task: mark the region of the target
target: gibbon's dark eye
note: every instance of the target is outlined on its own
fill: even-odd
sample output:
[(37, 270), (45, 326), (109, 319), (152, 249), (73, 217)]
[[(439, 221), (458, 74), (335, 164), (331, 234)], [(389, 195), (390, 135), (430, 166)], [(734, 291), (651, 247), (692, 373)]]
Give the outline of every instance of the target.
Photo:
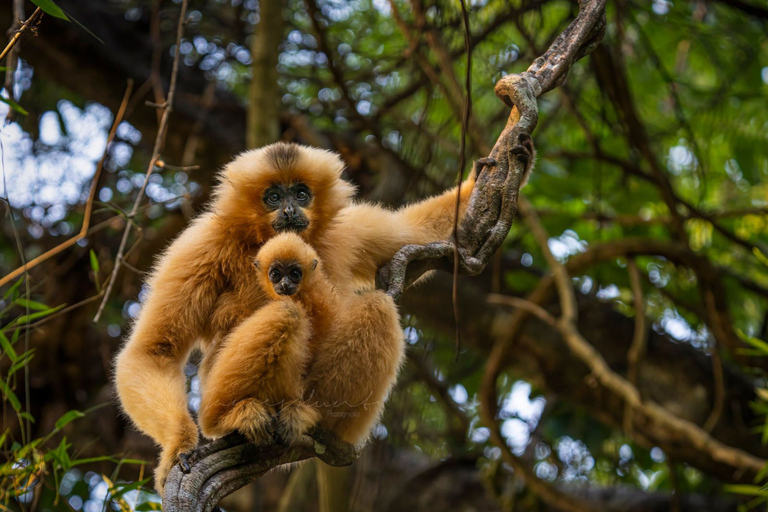
[(296, 199), (301, 202), (306, 201), (309, 199), (309, 195), (306, 191), (302, 190), (299, 190), (296, 194)]
[(268, 203), (275, 205), (279, 203), (280, 201), (280, 195), (275, 192), (271, 192), (273, 193), (268, 194), (266, 199)]
[(269, 272), (269, 276), (272, 281), (276, 281), (280, 280), (282, 276), (280, 271), (276, 269), (274, 269)]
[(289, 277), (294, 280), (297, 281), (301, 279), (302, 277), (302, 272), (301, 270), (296, 268), (297, 269), (292, 269), (289, 273)]

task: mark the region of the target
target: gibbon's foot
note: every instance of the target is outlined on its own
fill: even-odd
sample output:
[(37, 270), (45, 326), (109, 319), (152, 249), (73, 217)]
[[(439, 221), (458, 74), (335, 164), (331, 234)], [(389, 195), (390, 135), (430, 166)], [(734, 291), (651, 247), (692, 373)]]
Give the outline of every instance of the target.
[(315, 408), (303, 402), (290, 403), (283, 407), (278, 417), (278, 427), (277, 434), (288, 446), (293, 444), (320, 420), (321, 416), (320, 412)]
[(241, 401), (234, 406), (232, 410), (228, 413), (226, 423), (249, 439), (251, 442), (257, 445), (267, 445), (271, 444), (273, 437), (270, 431), (270, 426), (274, 413), (273, 409), (254, 399), (251, 398)]
[[(195, 441), (186, 443), (178, 448), (169, 450), (163, 450), (160, 455), (160, 460), (158, 465), (155, 470), (154, 475), (155, 488), (160, 495), (162, 495), (168, 474), (175, 464), (179, 463), (183, 472), (189, 473), (190, 469), (187, 458), (189, 453), (193, 451), (197, 444), (196, 438)], [(185, 471), (182, 459), (186, 465), (187, 470)]]
[(518, 138), (519, 144), (510, 149), (510, 155), (516, 155), (519, 161), (520, 161), (527, 165), (532, 159), (535, 153), (535, 150), (532, 139), (528, 133), (521, 133)]
[(286, 447), (289, 445), (286, 441), (281, 435), (279, 431), (280, 427), (279, 422), (279, 416), (273, 416), (268, 429), (269, 434), (271, 435), (275, 443), (276, 444), (281, 447)]
[(189, 474), (191, 471), (191, 467), (189, 463), (189, 459), (191, 455), (191, 451), (190, 453), (183, 453), (179, 454), (178, 459), (178, 464), (181, 470), (185, 474)]

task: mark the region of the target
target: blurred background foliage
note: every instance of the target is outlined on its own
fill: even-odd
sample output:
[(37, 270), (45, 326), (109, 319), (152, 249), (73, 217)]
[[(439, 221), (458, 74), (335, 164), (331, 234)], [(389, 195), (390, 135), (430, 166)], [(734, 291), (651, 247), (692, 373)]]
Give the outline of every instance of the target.
[[(153, 510), (159, 498), (144, 490), (156, 452), (149, 439), (136, 433), (116, 408), (110, 382), (111, 360), (141, 306), (143, 277), (156, 254), (205, 206), (220, 167), (246, 146), (280, 139), (329, 148), (342, 154), (361, 197), (397, 206), (451, 187), (459, 161), (460, 122), (466, 57), (458, 0), (291, 0), (260, 9), (257, 0), (190, 0), (181, 46), (178, 89), (163, 154), (164, 167), (153, 170), (136, 217), (127, 215), (145, 181), (160, 113), (145, 101), (163, 104), (168, 90), (180, 0), (58, 0), (68, 20), (46, 14), (18, 46), (18, 63), (0, 62), (6, 76), (0, 112), (8, 120), (0, 132), (4, 196), (0, 272), (2, 276), (76, 235), (83, 225), (85, 205), (97, 164), (107, 148), (87, 236), (2, 287), (0, 383), (3, 398), (0, 479), (0, 510)], [(641, 397), (708, 431), (712, 439), (763, 460), (768, 456), (768, 341), (768, 7), (759, 0), (616, 0), (607, 4), (608, 32), (595, 54), (575, 64), (565, 85), (540, 98), (540, 123), (533, 136), (540, 157), (525, 192), (550, 235), (549, 250), (569, 268), (578, 297), (580, 331), (617, 373), (628, 376), (637, 312), (645, 317), (645, 347), (632, 372)], [(558, 510), (520, 481), (479, 419), (479, 392), (490, 350), (511, 331), (512, 309), (486, 303), (490, 293), (524, 297), (541, 286), (550, 269), (525, 223), (518, 222), (483, 276), (460, 279), (459, 302), (462, 351), (455, 363), (449, 275), (441, 275), (406, 293), (401, 307), (409, 359), (370, 446), (357, 464), (316, 479), (314, 463), (268, 475), (223, 502), (226, 510), (467, 510)], [(627, 428), (624, 401), (600, 385), (549, 325), (528, 319), (505, 354), (496, 394), (504, 442), (546, 486), (598, 511), (674, 510), (733, 511), (765, 508), (765, 474), (721, 458), (716, 451), (640, 418)], [(486, 156), (509, 113), (492, 89), (504, 74), (524, 71), (579, 11), (576, 3), (559, 0), (469, 1), (472, 42), (472, 119), (468, 136), (468, 157)], [(126, 222), (135, 223), (129, 250), (99, 322), (93, 322)], [(16, 0), (0, 8), (0, 27), (32, 14), (33, 3)], [(129, 78), (135, 86), (111, 145), (106, 142)], [(188, 367), (191, 409), (200, 403), (194, 361)], [(629, 259), (637, 265), (641, 287), (631, 287)], [(318, 487), (328, 487), (334, 500), (318, 505)], [(558, 312), (556, 297), (539, 301), (550, 312)]]

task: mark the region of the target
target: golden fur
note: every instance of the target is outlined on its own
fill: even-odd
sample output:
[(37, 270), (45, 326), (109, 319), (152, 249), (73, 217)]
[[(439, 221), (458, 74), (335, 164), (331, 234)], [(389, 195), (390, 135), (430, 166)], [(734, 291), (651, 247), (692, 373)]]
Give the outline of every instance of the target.
[[(452, 231), (456, 189), (397, 210), (352, 201), (353, 187), (341, 179), (343, 164), (335, 153), (291, 144), (279, 143), (241, 154), (223, 169), (210, 209), (192, 222), (160, 257), (148, 281), (149, 292), (129, 338), (116, 360), (115, 384), (122, 406), (138, 428), (161, 445), (161, 458), (155, 474), (157, 490), (162, 490), (168, 472), (180, 454), (192, 450), (198, 443), (198, 430), (187, 408), (186, 383), (183, 367), (195, 347), (204, 353), (200, 374), (204, 391), (217, 364), (225, 364), (232, 355), (224, 353), (224, 346), (247, 346), (253, 339), (302, 330), (307, 319), (295, 303), (269, 302), (252, 262), (262, 245), (276, 234), (272, 226), (275, 213), (267, 213), (262, 202), (263, 192), (274, 183), (302, 181), (309, 186), (315, 196), (305, 211), (311, 225), (300, 236), (315, 249), (330, 283), (347, 299), (337, 314), (334, 334), (314, 341), (306, 386), (308, 397), (323, 414), (321, 421), (348, 441), (358, 443), (366, 438), (393, 384), (403, 350), (402, 336), (396, 306), (387, 295), (373, 290), (376, 270), (404, 245), (426, 243), (447, 238)], [(272, 315), (287, 319), (291, 316), (273, 310), (293, 307), (298, 313), (291, 326), (272, 321)], [(461, 185), (462, 216), (474, 183), (472, 176)], [(252, 412), (244, 403), (241, 415)]]
[[(303, 378), (310, 360), (310, 336), (324, 333), (311, 325), (312, 319), (324, 320), (329, 318), (331, 286), (316, 266), (318, 257), (314, 250), (294, 233), (283, 233), (269, 240), (257, 254), (259, 280), (262, 288), (272, 300), (238, 328), (245, 336), (230, 336), (224, 343), (206, 379), (198, 418), (203, 435), (210, 438), (221, 437), (235, 430), (242, 432), (256, 443), (266, 443), (272, 439), (272, 427), (279, 441), (290, 444), (319, 420), (320, 412), (303, 402), (304, 384)], [(277, 293), (268, 277), (270, 266), (276, 262), (298, 262), (302, 269), (303, 276), (294, 295), (286, 296)]]

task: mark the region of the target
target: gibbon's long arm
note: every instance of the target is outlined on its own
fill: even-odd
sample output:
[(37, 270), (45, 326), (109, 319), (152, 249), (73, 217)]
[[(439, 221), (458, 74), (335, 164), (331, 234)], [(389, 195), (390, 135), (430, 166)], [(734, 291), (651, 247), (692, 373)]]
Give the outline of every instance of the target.
[[(405, 244), (424, 244), (448, 238), (453, 231), (456, 196), (458, 188), (454, 187), (440, 195), (429, 198), (393, 211), (373, 204), (363, 203), (354, 204), (342, 210), (335, 225), (329, 228), (328, 232), (319, 243), (321, 247), (326, 240), (333, 240), (333, 258), (324, 258), (325, 267), (336, 283), (351, 279), (357, 285), (371, 285), (377, 269), (391, 259)], [(474, 178), (470, 177), (461, 184), (460, 219), (466, 210), (474, 185)]]
[(115, 383), (120, 402), (137, 427), (156, 441), (163, 448), (156, 486), (161, 488), (167, 472), (180, 454), (195, 447), (198, 440), (198, 429), (188, 411), (186, 393), (186, 380), (183, 367), (218, 295), (220, 274), (211, 242), (208, 218), (203, 216), (174, 242), (159, 261), (148, 283), (149, 292), (129, 339), (116, 360)]

